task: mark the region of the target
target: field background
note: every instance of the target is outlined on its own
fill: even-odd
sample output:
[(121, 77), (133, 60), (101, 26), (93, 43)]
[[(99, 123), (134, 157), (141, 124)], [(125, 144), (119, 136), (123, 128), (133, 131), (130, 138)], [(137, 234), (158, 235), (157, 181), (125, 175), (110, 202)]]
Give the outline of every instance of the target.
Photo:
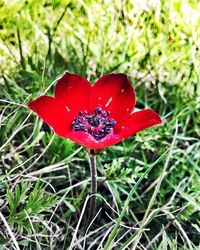
[[(0, 249), (64, 249), (156, 249), (200, 249), (200, 173), (199, 160), (200, 156), (199, 123), (200, 61), (200, 2), (196, 0), (180, 0), (94, 1), (90, 0), (58, 1), (9, 0), (0, 2)], [(130, 76), (137, 95), (137, 109), (150, 107), (162, 116), (163, 126), (152, 127), (108, 149), (97, 157), (98, 177), (98, 189), (96, 219), (88, 232), (84, 236), (81, 229), (84, 219), (84, 203), (90, 191), (90, 174), (86, 154), (82, 148), (53, 134), (52, 130), (26, 108), (27, 102), (44, 93), (51, 94), (56, 80), (65, 71), (79, 74), (88, 78), (92, 83), (103, 74), (114, 72), (126, 73)]]

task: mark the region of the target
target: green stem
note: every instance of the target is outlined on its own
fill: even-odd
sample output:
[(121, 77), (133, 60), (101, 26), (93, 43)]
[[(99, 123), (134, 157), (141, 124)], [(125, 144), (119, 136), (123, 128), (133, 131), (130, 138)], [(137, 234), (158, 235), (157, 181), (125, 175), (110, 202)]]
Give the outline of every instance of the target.
[(96, 160), (95, 156), (91, 155), (89, 155), (89, 162), (91, 174), (91, 195), (92, 195), (90, 199), (89, 208), (88, 220), (86, 224), (86, 229), (90, 224), (91, 222), (94, 217), (95, 212), (96, 208), (96, 201), (97, 185), (97, 177), (96, 164)]

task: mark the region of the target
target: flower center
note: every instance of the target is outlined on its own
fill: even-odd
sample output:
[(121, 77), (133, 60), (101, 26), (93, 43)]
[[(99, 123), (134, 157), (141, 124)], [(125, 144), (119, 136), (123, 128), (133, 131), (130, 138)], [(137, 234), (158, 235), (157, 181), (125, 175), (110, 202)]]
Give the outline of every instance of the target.
[(90, 134), (95, 138), (93, 139), (99, 140), (103, 138), (107, 135), (113, 132), (113, 129), (116, 123), (115, 119), (109, 118), (110, 112), (108, 111), (102, 110), (102, 108), (97, 106), (94, 110), (94, 114), (90, 114), (85, 110), (84, 112), (80, 111), (77, 116), (74, 120), (72, 124), (73, 124), (73, 128), (75, 132), (78, 131), (83, 131)]

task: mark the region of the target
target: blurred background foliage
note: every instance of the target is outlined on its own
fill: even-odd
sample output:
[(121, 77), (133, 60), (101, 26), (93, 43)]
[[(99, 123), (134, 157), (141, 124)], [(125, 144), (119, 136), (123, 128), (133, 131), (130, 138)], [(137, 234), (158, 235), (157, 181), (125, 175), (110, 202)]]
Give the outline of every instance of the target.
[[(4, 76), (10, 76), (11, 71), (16, 74), (16, 69), (22, 68), (30, 83), (34, 83), (35, 88), (45, 88), (45, 83), (50, 74), (54, 77), (66, 70), (84, 75), (93, 81), (96, 77), (106, 73), (115, 71), (128, 73), (132, 77), (140, 80), (143, 79), (148, 84), (159, 89), (162, 99), (166, 101), (167, 92), (171, 90), (173, 85), (177, 85), (180, 95), (194, 96), (198, 91), (200, 55), (199, 46), (200, 40), (200, 5), (198, 1), (162, 1), (158, 0), (144, 1), (49, 1), (13, 1), (1, 2), (0, 14), (1, 42), (0, 50), (1, 58), (1, 70)], [(31, 91), (32, 86), (26, 82), (20, 86)]]
[[(175, 121), (178, 120), (178, 134), (169, 165), (157, 197), (154, 201), (152, 210), (159, 208), (160, 213), (152, 217), (148, 225), (149, 231), (145, 231), (139, 242), (149, 249), (185, 249), (196, 249), (199, 245), (200, 219), (199, 215), (200, 205), (199, 195), (200, 189), (199, 149), (200, 65), (200, 1), (196, 0), (131, 0), (108, 0), (104, 1), (80, 0), (57, 0), (47, 1), (21, 0), (0, 0), (0, 107), (1, 113), (0, 148), (1, 152), (0, 165), (0, 211), (6, 219), (22, 249), (35, 249), (40, 246), (44, 249), (66, 249), (70, 244), (85, 198), (89, 191), (89, 185), (85, 185), (89, 172), (84, 151), (70, 141), (54, 136), (51, 130), (24, 107), (28, 101), (41, 94), (48, 88), (51, 95), (53, 89), (52, 82), (66, 71), (83, 75), (93, 82), (103, 74), (114, 72), (126, 73), (130, 76), (137, 95), (136, 108), (141, 109), (150, 107), (156, 110), (163, 118), (163, 126), (148, 129), (109, 149), (98, 157), (98, 174), (101, 178), (106, 177), (106, 181), (99, 181), (99, 192), (112, 206), (120, 211), (131, 188), (138, 179), (161, 155), (167, 152), (171, 144), (175, 127)], [(132, 198), (123, 223), (131, 227), (134, 223), (138, 226), (149, 203), (166, 159), (163, 157), (143, 180)], [(103, 207), (100, 217), (95, 224), (94, 229), (104, 225), (106, 229), (88, 236), (88, 248), (97, 249), (109, 227), (110, 219), (105, 212), (118, 219), (99, 197), (99, 207)], [(0, 245), (8, 249), (15, 249), (4, 224), (0, 222)], [(132, 231), (126, 233), (127, 229), (122, 226), (116, 239), (124, 236), (115, 249), (121, 249), (132, 236)], [(79, 185), (68, 193), (67, 188), (77, 184)], [(58, 205), (59, 209), (54, 210)]]

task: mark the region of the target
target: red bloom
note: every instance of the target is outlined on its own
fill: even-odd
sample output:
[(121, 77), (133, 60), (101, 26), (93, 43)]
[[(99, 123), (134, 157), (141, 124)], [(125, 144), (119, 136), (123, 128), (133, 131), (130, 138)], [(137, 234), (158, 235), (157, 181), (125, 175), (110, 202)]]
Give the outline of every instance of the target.
[(34, 111), (46, 123), (53, 128), (56, 133), (61, 137), (68, 138), (76, 142), (89, 149), (98, 149), (105, 148), (114, 144), (118, 143), (123, 139), (136, 133), (144, 129), (160, 123), (162, 122), (160, 116), (152, 110), (148, 109), (132, 113), (135, 103), (135, 94), (127, 75), (123, 74), (112, 74), (106, 75), (97, 80), (93, 86), (84, 78), (78, 75), (67, 73), (65, 73), (63, 77), (58, 80), (54, 90), (54, 97), (48, 96), (42, 96), (33, 101), (28, 104), (28, 107)]

